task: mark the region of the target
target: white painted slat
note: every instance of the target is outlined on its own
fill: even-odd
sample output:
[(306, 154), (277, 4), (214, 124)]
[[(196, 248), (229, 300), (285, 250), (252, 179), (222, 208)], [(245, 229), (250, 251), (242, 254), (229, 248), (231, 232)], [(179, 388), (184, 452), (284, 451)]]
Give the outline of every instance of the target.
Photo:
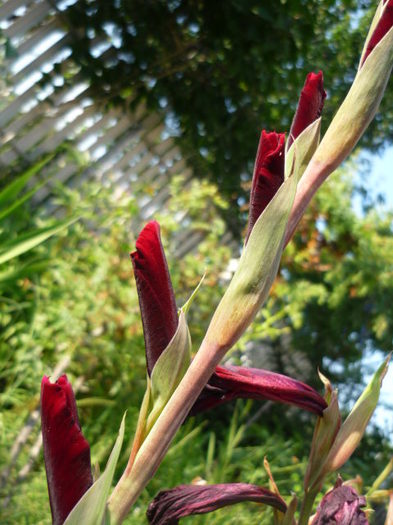
[(35, 4), (28, 10), (26, 14), (16, 19), (16, 20), (12, 25), (2, 31), (6, 38), (12, 38), (20, 35), (24, 35), (32, 28), (36, 26), (49, 15), (53, 11), (49, 3), (45, 0), (41, 0), (40, 2)]
[(52, 18), (45, 24), (40, 25), (32, 34), (27, 34), (25, 39), (18, 45), (17, 44), (16, 49), (18, 56), (15, 60), (10, 62), (11, 68), (16, 60), (17, 60), (26, 53), (28, 53), (45, 39), (52, 33), (56, 31), (61, 30), (56, 19)]
[(4, 2), (2, 6), (0, 8), (0, 20), (2, 20), (6, 19), (12, 15), (17, 9), (23, 6), (29, 5), (32, 1), (24, 0), (9, 0), (5, 2)]
[[(54, 59), (62, 50), (66, 48), (71, 39), (70, 35), (66, 34), (58, 41), (38, 57), (27, 65), (16, 74), (13, 77), (13, 82), (16, 84), (29, 75), (36, 71), (41, 71), (42, 67), (47, 64), (53, 64), (55, 63)], [(56, 62), (59, 62), (58, 58)]]

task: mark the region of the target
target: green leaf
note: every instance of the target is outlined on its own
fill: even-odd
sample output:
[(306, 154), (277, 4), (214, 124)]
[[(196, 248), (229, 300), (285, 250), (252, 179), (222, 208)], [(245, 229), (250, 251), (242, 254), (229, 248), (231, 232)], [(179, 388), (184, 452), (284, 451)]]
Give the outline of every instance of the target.
[(183, 377), (190, 363), (191, 340), (184, 312), (180, 310), (178, 327), (175, 334), (165, 350), (161, 354), (154, 367), (151, 376), (151, 394), (152, 408), (149, 414), (146, 429), (146, 435), (158, 417), (169, 399)]
[(8, 207), (4, 209), (0, 210), (0, 220), (2, 220), (13, 212), (28, 200), (45, 184), (46, 184), (46, 180), (34, 186), (31, 190), (26, 193), (20, 198), (15, 201)]
[(9, 184), (3, 189), (0, 192), (0, 208), (2, 208), (9, 205), (23, 189), (32, 177), (33, 177), (52, 159), (54, 155), (52, 154), (47, 156), (29, 169), (22, 175)]
[(69, 226), (77, 220), (77, 218), (73, 218), (58, 222), (52, 226), (34, 230), (23, 235), (3, 246), (0, 252), (0, 264), (2, 264), (13, 258), (18, 256), (30, 250), (43, 242), (52, 236), (58, 233)]
[(195, 289), (192, 293), (188, 300), (186, 302), (181, 308), (181, 310), (185, 313), (183, 314), (187, 314), (204, 280), (206, 276), (206, 273), (204, 273)]
[(285, 156), (285, 179), (286, 179), (293, 174), (298, 181), (299, 181), (313, 155), (319, 144), (320, 136), (321, 118), (318, 118), (307, 127), (302, 132), (293, 142), (290, 147)]
[(324, 466), (324, 472), (333, 472), (340, 468), (349, 458), (358, 446), (362, 438), (369, 421), (378, 403), (382, 381), (387, 371), (390, 358), (390, 354), (376, 372), (371, 380), (355, 404), (350, 413), (342, 425), (337, 435)]
[(124, 414), (116, 441), (107, 463), (105, 470), (100, 477), (84, 495), (73, 509), (65, 521), (64, 525), (104, 525), (106, 518), (106, 502), (110, 491), (115, 470), (121, 449), (124, 436), (124, 428), (125, 414)]

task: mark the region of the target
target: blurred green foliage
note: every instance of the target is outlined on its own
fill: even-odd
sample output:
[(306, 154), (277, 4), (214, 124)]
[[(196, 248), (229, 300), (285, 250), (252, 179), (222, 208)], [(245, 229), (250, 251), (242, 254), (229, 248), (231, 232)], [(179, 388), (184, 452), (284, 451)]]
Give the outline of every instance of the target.
[[(63, 11), (64, 22), (72, 37), (72, 56), (89, 82), (91, 91), (96, 99), (110, 106), (121, 104), (136, 107), (142, 102), (165, 117), (197, 176), (210, 177), (233, 206), (226, 217), (235, 230), (238, 226), (239, 196), (247, 196), (241, 181), (250, 180), (260, 129), (288, 131), (307, 72), (323, 69), (328, 96), (323, 113), (322, 125), (325, 129), (347, 92), (356, 72), (362, 48), (377, 2), (373, 0), (287, 0), (272, 2), (257, 0), (218, 0), (211, 2), (204, 0), (157, 0), (153, 2), (142, 0), (77, 0)], [(362, 143), (372, 150), (393, 139), (393, 93), (390, 82), (381, 105), (381, 113), (377, 115)], [(103, 39), (112, 47), (101, 54), (95, 51), (96, 39)]]
[[(35, 261), (45, 261), (40, 270), (15, 276), (0, 293), (0, 479), (10, 461), (11, 448), (29, 416), (38, 405), (40, 382), (43, 375), (50, 375), (57, 364), (67, 355), (71, 361), (66, 371), (73, 385), (79, 384), (77, 399), (83, 430), (92, 447), (92, 460), (102, 468), (113, 445), (123, 413), (127, 410), (126, 435), (117, 477), (125, 466), (140, 404), (145, 387), (144, 344), (137, 297), (128, 252), (135, 247), (135, 235), (142, 227), (139, 204), (150, 190), (147, 186), (136, 187), (132, 195), (90, 184), (78, 191), (58, 187), (56, 205), (66, 213), (82, 217), (65, 231), (17, 258), (17, 262), (27, 267)], [(315, 368), (322, 363), (328, 375), (334, 375), (322, 357), (345, 363), (358, 362), (365, 347), (350, 337), (351, 332), (367, 328), (370, 337), (364, 341), (383, 349), (392, 328), (376, 329), (378, 316), (389, 315), (391, 287), (388, 237), (390, 216), (374, 212), (359, 217), (349, 209), (353, 187), (349, 173), (345, 173), (329, 182), (309, 211), (296, 238), (285, 253), (281, 271), (270, 299), (257, 321), (239, 344), (231, 358), (237, 361), (246, 342), (271, 339), (276, 360), (271, 366), (280, 370), (280, 356), (303, 350), (311, 364), (311, 376), (315, 378)], [(202, 478), (208, 482), (243, 481), (268, 485), (268, 478), (263, 467), (263, 457), (267, 456), (277, 483), (285, 498), (293, 491), (301, 495), (302, 480), (312, 434), (313, 416), (279, 405), (244, 402), (225, 406), (186, 422), (155, 477), (143, 493), (126, 523), (145, 524), (145, 508), (159, 490)], [(221, 243), (226, 227), (217, 210), (227, 206), (214, 185), (195, 179), (186, 185), (180, 176), (170, 183), (171, 195), (166, 207), (154, 214), (160, 225), (179, 307), (185, 302), (205, 271), (207, 275), (188, 316), (195, 352), (211, 315), (226, 285), (225, 276), (230, 258), (237, 255), (237, 249)], [(1, 522), (8, 525), (51, 523), (45, 476), (41, 455), (36, 463), (31, 456), (39, 430), (37, 425), (19, 454), (1, 491), (4, 500), (11, 499), (2, 512)], [(369, 486), (391, 456), (391, 447), (380, 431), (368, 436), (363, 447), (343, 471), (344, 478), (361, 473)], [(270, 511), (255, 504), (243, 505), (206, 516), (187, 518), (189, 523), (222, 524), (257, 522), (266, 525), (271, 523)], [(11, 222), (5, 223), (3, 233), (21, 230), (35, 221), (44, 227), (48, 221), (40, 209), (36, 217), (29, 207), (21, 206)], [(192, 251), (180, 257), (186, 242), (194, 236), (199, 243)], [(26, 478), (22, 470), (30, 461), (33, 468)], [(365, 310), (361, 305), (372, 303), (373, 309)], [(353, 299), (360, 302), (359, 308), (353, 307)], [(289, 333), (290, 345), (283, 344)], [(343, 318), (336, 320), (337, 308)], [(358, 294), (349, 293), (355, 285)]]

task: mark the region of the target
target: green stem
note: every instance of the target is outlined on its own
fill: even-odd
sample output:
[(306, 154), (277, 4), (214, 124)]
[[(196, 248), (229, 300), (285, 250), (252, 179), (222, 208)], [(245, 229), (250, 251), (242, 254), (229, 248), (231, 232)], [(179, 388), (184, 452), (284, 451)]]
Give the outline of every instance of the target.
[(182, 380), (158, 418), (150, 432), (138, 451), (131, 469), (126, 469), (110, 497), (108, 501), (108, 507), (111, 525), (117, 525), (121, 524), (144, 488), (156, 472), (170, 445), (177, 431), (183, 422), (200, 393), (225, 353), (226, 348), (220, 348), (208, 343), (205, 339)]
[(318, 492), (317, 490), (311, 490), (306, 492), (302, 504), (300, 512), (299, 520), (298, 521), (298, 525), (308, 525), (310, 516), (311, 516), (315, 499)]

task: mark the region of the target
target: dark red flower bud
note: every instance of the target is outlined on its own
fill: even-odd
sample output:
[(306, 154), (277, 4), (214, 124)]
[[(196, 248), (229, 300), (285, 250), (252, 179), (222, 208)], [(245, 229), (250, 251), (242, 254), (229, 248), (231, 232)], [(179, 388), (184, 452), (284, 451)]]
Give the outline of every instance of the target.
[(292, 123), (288, 140), (288, 149), (296, 138), (313, 122), (321, 116), (325, 97), (326, 99), (326, 93), (323, 87), (323, 74), (321, 70), (316, 74), (312, 72), (307, 75), (303, 88), (301, 92), (296, 112)]
[(383, 12), (381, 17), (378, 22), (369, 40), (364, 54), (361, 63), (361, 67), (369, 55), (375, 47), (380, 41), (388, 32), (392, 28), (393, 24), (393, 0), (389, 0), (384, 2)]
[(355, 490), (351, 487), (342, 485), (342, 480), (339, 478), (334, 489), (327, 493), (322, 500), (317, 510), (317, 512), (312, 522), (312, 525), (368, 525), (368, 521), (366, 515), (362, 509), (366, 504), (366, 500), (364, 496), (359, 496)]
[(256, 221), (273, 197), (284, 180), (284, 158), (285, 134), (273, 132), (268, 133), (264, 129), (261, 134), (255, 162), (250, 199), (249, 219), (246, 237), (246, 243)]
[(270, 400), (293, 405), (320, 415), (327, 406), (324, 398), (308, 385), (284, 375), (260, 369), (232, 366), (222, 367), (218, 366), (191, 410), (190, 416), (237, 398), (244, 398), (260, 400)]
[(143, 228), (136, 242), (136, 250), (131, 255), (140, 306), (145, 342), (147, 368), (150, 375), (157, 360), (172, 338), (176, 331), (178, 324), (178, 318), (174, 294), (166, 260), (160, 237), (160, 227), (156, 221), (151, 221)]
[(181, 485), (173, 489), (160, 492), (150, 504), (147, 513), (147, 515), (150, 525), (177, 525), (180, 518), (191, 515), (208, 513), (223, 507), (245, 501), (249, 501), (267, 504), (283, 512), (286, 512), (286, 504), (280, 497), (268, 490), (254, 485), (243, 483), (230, 483), (226, 484), (206, 485)]
[(55, 383), (51, 383), (48, 377), (44, 376), (41, 385), (41, 413), (43, 444), (43, 448), (49, 495), (53, 524), (58, 525), (63, 524), (68, 515), (76, 504), (93, 483), (90, 458), (90, 447), (83, 435), (80, 427), (75, 399), (72, 389), (66, 375), (62, 375)]

